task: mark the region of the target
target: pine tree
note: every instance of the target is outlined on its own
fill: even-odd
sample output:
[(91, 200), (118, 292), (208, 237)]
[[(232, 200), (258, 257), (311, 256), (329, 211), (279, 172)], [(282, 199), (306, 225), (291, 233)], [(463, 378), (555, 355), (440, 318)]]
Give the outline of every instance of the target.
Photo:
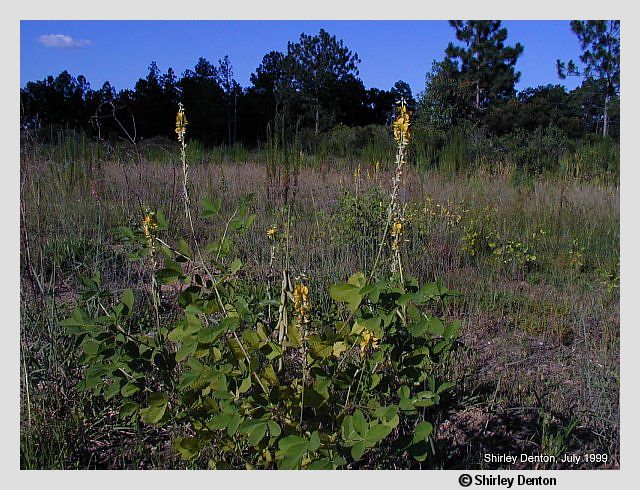
[(319, 34), (314, 36), (301, 34), (299, 43), (288, 43), (288, 55), (293, 61), (296, 81), (301, 91), (311, 100), (315, 114), (315, 135), (319, 133), (321, 98), (323, 90), (333, 82), (341, 81), (352, 75), (358, 75), (357, 65), (360, 61), (357, 54), (348, 49), (344, 44), (342, 40), (338, 41), (335, 36), (330, 35), (326, 30), (320, 29)]
[(581, 71), (572, 59), (566, 64), (557, 59), (557, 68), (559, 77), (563, 79), (570, 75), (583, 77), (587, 80), (600, 80), (604, 90), (603, 125), (602, 133), (605, 138), (609, 131), (609, 107), (611, 99), (619, 93), (620, 85), (620, 20), (595, 20), (585, 21), (573, 20), (570, 25), (573, 32), (577, 35), (583, 52), (579, 60), (585, 65)]
[(447, 66), (455, 72), (453, 74), (462, 86), (468, 83), (473, 85), (475, 98), (473, 106), (477, 114), (488, 108), (495, 100), (513, 97), (515, 93), (515, 85), (519, 79), (521, 73), (515, 71), (515, 65), (524, 48), (519, 42), (514, 46), (506, 46), (507, 28), (501, 28), (501, 22), (496, 20), (471, 20), (467, 21), (455, 20), (449, 23), (455, 29), (457, 40), (463, 42), (463, 46), (450, 43), (446, 49)]

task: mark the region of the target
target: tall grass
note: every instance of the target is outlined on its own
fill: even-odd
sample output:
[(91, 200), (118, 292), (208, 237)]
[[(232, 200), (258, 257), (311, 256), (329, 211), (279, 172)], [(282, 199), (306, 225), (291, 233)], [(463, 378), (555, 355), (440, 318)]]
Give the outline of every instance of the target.
[[(409, 241), (404, 249), (403, 266), (423, 282), (445, 277), (448, 286), (464, 293), (461, 299), (450, 306), (450, 314), (465, 321), (462, 352), (455, 371), (461, 384), (475, 393), (490, 388), (492, 403), (510, 407), (534, 406), (556, 414), (571, 413), (601, 438), (597, 446), (618, 454), (619, 318), (617, 289), (603, 284), (604, 272), (615, 270), (619, 256), (619, 191), (615, 172), (616, 147), (607, 142), (594, 142), (563, 154), (560, 169), (533, 176), (507, 161), (487, 167), (486, 160), (470, 160), (470, 141), (460, 137), (447, 142), (437, 158), (423, 145), (424, 170), (407, 169), (403, 196)], [(129, 433), (117, 427), (113, 418), (75, 392), (74, 348), (63, 335), (57, 323), (73, 302), (81, 285), (79, 278), (98, 271), (113, 291), (139, 282), (140, 271), (126, 260), (111, 233), (116, 227), (127, 223), (141, 201), (153, 208), (163, 207), (178, 236), (190, 235), (176, 182), (178, 152), (141, 145), (141, 161), (124, 160), (124, 155), (102, 152), (96, 144), (80, 137), (22, 153), (23, 236), (28, 237), (29, 255), (21, 243), (21, 467), (63, 468), (96, 466), (87, 455), (104, 447), (126, 447), (125, 456), (103, 451), (100, 465), (118, 467), (162, 466), (162, 461), (134, 448), (151, 434)], [(190, 141), (188, 148), (191, 202), (221, 194), (223, 214), (242, 196), (250, 193), (259, 224), (279, 222), (269, 183), (284, 161), (297, 176), (297, 193), (288, 195), (290, 225), (297, 231), (289, 243), (292, 269), (308, 272), (310, 289), (319, 293), (314, 303), (321, 311), (330, 311), (334, 302), (319, 292), (343, 278), (345, 270), (368, 270), (375, 259), (376, 246), (356, 246), (376, 238), (368, 225), (390, 183), (389, 137), (366, 131), (358, 137), (342, 129), (318, 146), (318, 154), (333, 158), (331, 165), (304, 152), (294, 136), (275, 129), (263, 154), (253, 154), (242, 148), (210, 150)], [(471, 257), (462, 247), (473, 216), (505, 240), (529, 244), (533, 232), (545, 231), (535, 242), (536, 267), (528, 271), (498, 264), (490, 253)], [(270, 244), (262, 226), (249, 231), (238, 245), (247, 273), (260, 280), (268, 273)], [(214, 232), (207, 222), (194, 217), (195, 234), (212, 241)], [(575, 268), (570, 261), (574, 239), (583, 250), (583, 266)], [(359, 161), (367, 165), (356, 180), (352, 171)], [(383, 162), (378, 172), (372, 164)], [(228, 191), (218, 192), (223, 182)]]

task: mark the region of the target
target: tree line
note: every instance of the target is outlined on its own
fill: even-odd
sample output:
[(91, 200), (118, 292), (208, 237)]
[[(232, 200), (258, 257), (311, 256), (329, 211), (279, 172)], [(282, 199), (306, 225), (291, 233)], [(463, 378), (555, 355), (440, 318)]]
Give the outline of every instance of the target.
[(20, 92), (22, 128), (34, 130), (58, 127), (81, 129), (104, 139), (124, 138), (134, 142), (156, 136), (173, 137), (173, 120), (178, 102), (182, 102), (188, 111), (191, 137), (207, 146), (240, 144), (250, 147), (260, 146), (266, 141), (270, 122), (278, 115), (285, 115), (290, 125), (310, 140), (337, 125), (360, 126), (388, 124), (396, 103), (402, 97), (415, 115), (416, 126), (427, 132), (450, 134), (460, 127), (471, 126), (496, 136), (520, 132), (529, 132), (552, 127), (577, 140), (597, 134), (616, 139), (619, 135), (619, 41), (620, 21), (571, 21), (570, 26), (581, 46), (580, 65), (574, 61), (557, 61), (558, 77), (577, 76), (583, 80), (579, 87), (570, 91), (560, 84), (535, 87), (516, 92), (515, 86), (521, 76), (515, 66), (525, 47), (507, 44), (507, 31), (498, 20), (449, 21), (457, 40), (448, 44), (442, 60), (434, 61), (426, 79), (424, 91), (414, 97), (408, 84), (400, 79), (390, 89), (366, 88), (359, 75), (360, 58), (341, 41), (321, 28), (317, 35), (302, 34), (297, 42), (289, 42), (285, 52), (273, 51), (266, 54), (250, 78), (250, 86), (242, 87), (235, 78), (231, 61), (227, 55), (214, 64), (201, 56), (194, 67), (178, 76), (171, 67), (164, 74), (153, 61), (145, 77), (138, 80), (133, 89), (116, 90), (108, 81), (94, 90), (84, 76), (73, 77), (66, 71), (39, 81), (28, 82)]

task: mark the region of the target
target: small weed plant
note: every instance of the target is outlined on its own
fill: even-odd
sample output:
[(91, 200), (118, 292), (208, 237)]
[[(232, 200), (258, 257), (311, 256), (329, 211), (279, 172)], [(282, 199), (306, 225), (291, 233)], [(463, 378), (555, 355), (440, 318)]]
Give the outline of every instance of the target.
[(462, 234), (462, 250), (470, 257), (486, 257), (498, 267), (508, 270), (516, 274), (529, 272), (538, 268), (539, 260), (535, 250), (539, 242), (546, 232), (541, 229), (533, 233), (523, 241), (505, 236), (498, 231), (498, 225), (495, 213), (488, 207), (469, 217)]

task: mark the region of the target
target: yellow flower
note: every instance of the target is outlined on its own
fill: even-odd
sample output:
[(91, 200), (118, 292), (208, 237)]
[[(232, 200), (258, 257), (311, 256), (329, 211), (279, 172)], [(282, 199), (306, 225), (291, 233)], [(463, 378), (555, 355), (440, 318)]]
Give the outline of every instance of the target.
[(376, 173), (380, 172), (381, 166), (380, 162), (378, 161), (376, 161), (375, 166), (375, 171)]
[(149, 212), (145, 214), (142, 223), (143, 233), (148, 240), (151, 240), (153, 234), (158, 228), (158, 223), (154, 213)]
[(366, 353), (369, 349), (375, 350), (379, 348), (379, 340), (372, 332), (367, 329), (364, 329), (361, 334), (360, 344), (360, 353), (361, 357), (364, 357)]
[(404, 139), (404, 144), (408, 144), (410, 135), (409, 131), (410, 121), (410, 114), (406, 107), (406, 106), (403, 100), (398, 110), (398, 116), (393, 123), (393, 127), (394, 137), (399, 144)]
[(277, 233), (277, 229), (276, 226), (273, 225), (269, 227), (266, 232), (268, 238), (272, 240), (274, 240)]
[(393, 223), (391, 232), (391, 236), (394, 237), (399, 237), (399, 236), (402, 232), (402, 223), (398, 221)]
[(188, 123), (184, 110), (182, 103), (179, 103), (178, 111), (176, 117), (176, 127), (175, 131), (178, 136), (178, 142), (184, 142), (184, 138), (186, 133), (186, 127)]
[(310, 308), (309, 301), (309, 291), (308, 287), (299, 283), (295, 285), (293, 293), (294, 303), (294, 308), (296, 312), (303, 316), (308, 312)]

